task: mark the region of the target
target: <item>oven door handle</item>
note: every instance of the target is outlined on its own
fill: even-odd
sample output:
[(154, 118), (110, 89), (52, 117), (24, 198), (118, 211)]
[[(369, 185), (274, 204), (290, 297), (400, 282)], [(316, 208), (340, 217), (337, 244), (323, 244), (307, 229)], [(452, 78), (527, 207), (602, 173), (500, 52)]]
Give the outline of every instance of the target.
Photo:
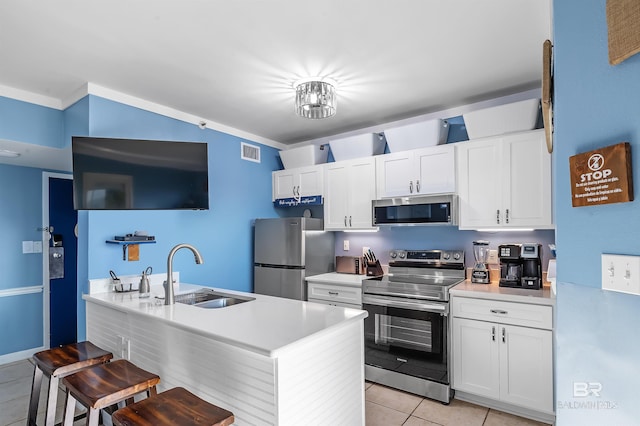
[(363, 295), (363, 299), (362, 302), (364, 306), (366, 304), (384, 307), (390, 307), (404, 309), (418, 310), (420, 311), (438, 313), (447, 316), (449, 312), (449, 307), (447, 303), (436, 303), (407, 301), (395, 300), (367, 295)]

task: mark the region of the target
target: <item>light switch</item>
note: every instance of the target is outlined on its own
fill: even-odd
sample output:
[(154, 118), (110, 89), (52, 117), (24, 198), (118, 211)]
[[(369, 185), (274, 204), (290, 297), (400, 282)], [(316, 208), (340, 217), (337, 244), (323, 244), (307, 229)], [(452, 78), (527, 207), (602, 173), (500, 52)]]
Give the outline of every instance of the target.
[(607, 290), (640, 295), (640, 256), (622, 255), (602, 254), (602, 268), (601, 272), (602, 278), (602, 289)]
[(34, 252), (33, 241), (22, 241), (22, 253), (25, 254), (32, 253)]
[(42, 241), (33, 241), (33, 252), (36, 253), (42, 253), (43, 250)]
[(349, 251), (350, 247), (349, 246), (349, 240), (343, 240), (343, 250), (345, 251)]

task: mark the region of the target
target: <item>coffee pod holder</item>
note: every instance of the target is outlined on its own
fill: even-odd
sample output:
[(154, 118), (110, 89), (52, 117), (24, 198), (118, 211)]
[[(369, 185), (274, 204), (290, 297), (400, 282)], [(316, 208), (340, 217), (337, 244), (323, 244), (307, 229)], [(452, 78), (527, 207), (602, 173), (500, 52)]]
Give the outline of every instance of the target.
[(367, 261), (366, 264), (366, 276), (373, 277), (378, 277), (384, 275), (384, 273), (380, 263), (377, 259), (375, 262)]

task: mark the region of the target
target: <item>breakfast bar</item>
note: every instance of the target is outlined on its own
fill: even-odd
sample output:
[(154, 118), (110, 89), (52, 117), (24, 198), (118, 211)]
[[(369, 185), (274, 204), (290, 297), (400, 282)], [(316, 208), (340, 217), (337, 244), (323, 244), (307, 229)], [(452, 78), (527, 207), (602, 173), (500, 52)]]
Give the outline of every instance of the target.
[[(236, 425), (255, 424), (293, 425), (298, 424), (364, 424), (364, 391), (363, 320), (367, 315), (365, 311), (227, 290), (222, 291), (255, 300), (221, 308), (209, 309), (180, 303), (165, 305), (157, 296), (163, 296), (162, 286), (153, 286), (150, 298), (140, 298), (138, 293), (122, 293), (108, 292), (84, 295), (87, 307), (87, 339), (99, 346), (113, 352), (115, 357), (127, 359), (139, 366), (160, 376), (159, 391), (181, 386), (209, 402), (233, 412)], [(180, 284), (179, 294), (203, 288), (195, 285)]]

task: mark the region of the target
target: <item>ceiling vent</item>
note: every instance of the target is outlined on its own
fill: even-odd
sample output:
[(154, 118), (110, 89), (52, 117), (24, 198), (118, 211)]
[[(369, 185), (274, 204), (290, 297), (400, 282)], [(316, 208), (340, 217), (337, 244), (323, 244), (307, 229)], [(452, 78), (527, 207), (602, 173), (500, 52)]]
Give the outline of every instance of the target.
[(259, 163), (261, 162), (260, 158), (260, 147), (242, 142), (241, 145), (241, 159), (245, 160)]

